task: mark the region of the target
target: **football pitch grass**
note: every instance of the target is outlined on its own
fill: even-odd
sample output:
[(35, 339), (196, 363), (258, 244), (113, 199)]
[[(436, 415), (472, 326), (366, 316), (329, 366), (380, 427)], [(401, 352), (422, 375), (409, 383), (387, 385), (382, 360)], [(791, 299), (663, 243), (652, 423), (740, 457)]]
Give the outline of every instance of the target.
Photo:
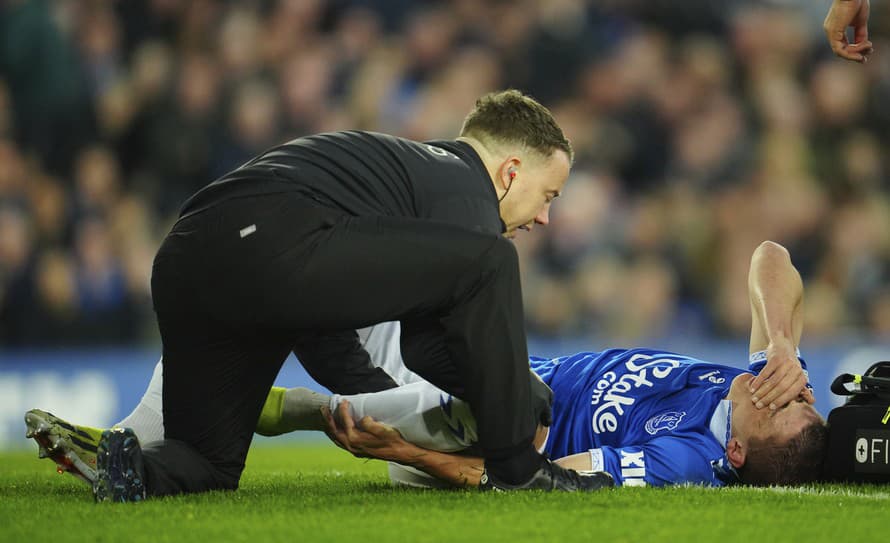
[(625, 488), (591, 494), (539, 493), (483, 494), (476, 491), (444, 491), (397, 489), (390, 487), (383, 462), (357, 459), (331, 445), (318, 443), (277, 445), (264, 443), (252, 449), (239, 491), (156, 499), (137, 504), (94, 504), (87, 486), (68, 475), (58, 476), (49, 460), (36, 460), (36, 451), (0, 452), (0, 542), (78, 541), (141, 542), (193, 541), (200, 543), (227, 541), (267, 542), (486, 541), (587, 541), (669, 541), (673, 543), (720, 541), (884, 541), (890, 516), (890, 486), (816, 486), (802, 489)]

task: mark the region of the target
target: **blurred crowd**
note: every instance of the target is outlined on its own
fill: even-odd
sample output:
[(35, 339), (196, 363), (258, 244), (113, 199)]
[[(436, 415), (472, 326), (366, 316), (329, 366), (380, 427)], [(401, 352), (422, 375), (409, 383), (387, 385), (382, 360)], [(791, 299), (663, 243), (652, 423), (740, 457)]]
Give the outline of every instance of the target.
[(746, 281), (750, 252), (765, 238), (787, 245), (806, 283), (806, 335), (828, 338), (844, 333), (890, 338), (890, 40), (890, 6), (875, 2), (870, 29), (877, 50), (867, 65), (835, 60), (820, 33), (827, 1), (657, 0), (458, 0), (435, 2), (400, 0), (7, 0), (0, 4), (0, 347), (156, 342), (149, 286), (152, 256), (188, 194), (268, 147), (304, 134), (341, 129), (375, 130), (422, 140), (455, 137), (474, 100), (486, 91), (515, 86), (551, 107), (576, 149), (576, 163), (564, 194), (553, 205), (550, 225), (519, 236), (528, 330), (539, 337), (584, 337), (613, 344), (678, 337), (743, 337), (750, 328)]

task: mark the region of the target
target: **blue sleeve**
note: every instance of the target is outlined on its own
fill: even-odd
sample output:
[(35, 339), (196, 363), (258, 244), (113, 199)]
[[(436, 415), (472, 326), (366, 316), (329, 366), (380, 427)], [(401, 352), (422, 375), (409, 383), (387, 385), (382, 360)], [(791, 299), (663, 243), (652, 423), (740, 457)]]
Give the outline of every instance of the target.
[[(767, 362), (767, 350), (763, 350), (749, 354), (749, 371), (758, 374), (763, 370)], [(807, 380), (807, 388), (812, 390), (813, 388), (809, 381), (809, 376), (806, 362), (801, 356), (800, 350), (796, 349), (797, 356)]]
[(717, 456), (716, 445), (695, 436), (663, 436), (652, 440), (642, 446), (614, 447), (605, 446), (590, 450), (593, 471), (605, 471), (611, 474), (618, 486), (662, 486), (687, 483), (720, 486), (724, 484), (716, 477), (709, 458), (703, 452), (711, 450)]

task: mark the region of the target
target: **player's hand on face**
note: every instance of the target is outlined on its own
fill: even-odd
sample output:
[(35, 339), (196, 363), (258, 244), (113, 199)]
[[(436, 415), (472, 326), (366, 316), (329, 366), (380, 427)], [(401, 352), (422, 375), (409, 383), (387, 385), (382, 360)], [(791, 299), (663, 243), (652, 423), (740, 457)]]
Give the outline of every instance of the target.
[[(834, 0), (832, 5), (823, 23), (823, 28), (830, 45), (835, 54), (844, 59), (862, 63), (867, 62), (869, 56), (873, 51), (873, 44), (868, 38), (868, 30), (867, 26), (870, 8), (869, 0)], [(854, 43), (849, 43), (846, 32), (848, 27), (854, 27)]]
[(801, 398), (811, 405), (815, 403), (815, 397), (813, 392), (811, 388), (805, 387), (803, 391), (801, 392), (800, 397)]
[(336, 418), (328, 408), (321, 408), (327, 424), (326, 433), (331, 440), (357, 457), (366, 457), (397, 461), (401, 459), (399, 452), (406, 443), (399, 432), (395, 429), (372, 418), (367, 416), (356, 423), (351, 414), (348, 401), (344, 400), (339, 403)]
[(769, 407), (772, 411), (782, 407), (800, 396), (811, 404), (816, 401), (812, 393), (806, 386), (807, 378), (796, 355), (796, 351), (790, 339), (781, 338), (770, 343), (767, 349), (767, 362), (760, 374), (750, 381), (749, 386), (752, 396), (752, 401), (758, 409)]

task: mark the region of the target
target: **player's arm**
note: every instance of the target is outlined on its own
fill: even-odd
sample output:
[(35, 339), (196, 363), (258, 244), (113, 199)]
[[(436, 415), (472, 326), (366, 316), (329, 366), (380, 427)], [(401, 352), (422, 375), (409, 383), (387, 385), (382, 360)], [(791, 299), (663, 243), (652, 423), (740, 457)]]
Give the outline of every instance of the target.
[(619, 486), (661, 486), (687, 483), (713, 485), (719, 485), (725, 482), (718, 479), (709, 459), (703, 453), (707, 448), (707, 443), (692, 436), (663, 436), (651, 440), (642, 446), (613, 447), (605, 446), (554, 460), (560, 466), (578, 471), (607, 471)]
[(434, 451), (422, 448), (407, 442), (396, 429), (376, 421), (368, 415), (357, 423), (352, 418), (347, 401), (342, 401), (338, 407), (338, 423), (327, 409), (323, 410), (328, 425), (326, 432), (333, 441), (356, 456), (377, 458), (413, 467), (441, 480), (460, 487), (478, 486), (484, 467), (484, 460), (481, 458)]
[(567, 456), (554, 460), (555, 463), (565, 468), (572, 469), (578, 471), (588, 471), (592, 470), (591, 456), (588, 451), (584, 453), (580, 453)]
[(748, 279), (748, 287), (752, 318), (750, 353), (765, 351), (767, 363), (757, 377), (750, 382), (752, 401), (760, 408), (768, 406), (773, 409), (783, 406), (802, 394), (811, 404), (815, 401), (810, 391), (806, 388), (807, 377), (796, 355), (802, 332), (802, 315), (803, 284), (799, 273), (792, 263), (788, 250), (776, 243), (766, 240), (753, 252)]

